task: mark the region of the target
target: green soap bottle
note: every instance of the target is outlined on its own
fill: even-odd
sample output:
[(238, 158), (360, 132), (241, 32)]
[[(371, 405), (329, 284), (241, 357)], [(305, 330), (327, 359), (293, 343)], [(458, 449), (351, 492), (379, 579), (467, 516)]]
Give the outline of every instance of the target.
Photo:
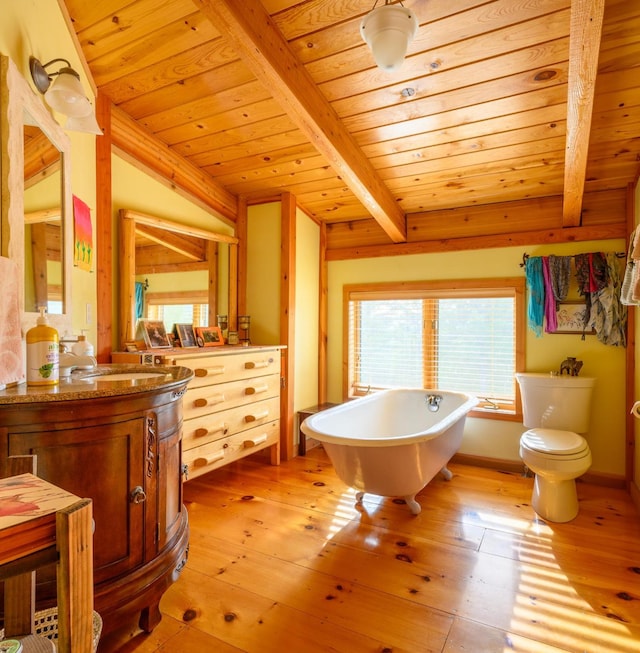
[(49, 325), (44, 307), (40, 307), (40, 316), (35, 327), (31, 328), (26, 334), (27, 366), (27, 385), (34, 386), (56, 386), (59, 382), (59, 335), (55, 328)]

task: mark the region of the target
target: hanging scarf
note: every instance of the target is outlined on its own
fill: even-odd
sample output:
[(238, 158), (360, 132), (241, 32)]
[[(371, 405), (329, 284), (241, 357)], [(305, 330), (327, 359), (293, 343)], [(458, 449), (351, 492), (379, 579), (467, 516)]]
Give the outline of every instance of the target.
[(550, 255), (548, 259), (552, 290), (556, 303), (556, 308), (558, 303), (563, 301), (567, 296), (570, 284), (571, 268), (571, 256), (560, 256)]
[(601, 290), (607, 286), (608, 282), (608, 268), (605, 256), (602, 252), (594, 252), (590, 253), (575, 255), (576, 278), (580, 294), (585, 297), (586, 308), (583, 325), (585, 329), (591, 321), (591, 316), (592, 294)]
[(605, 255), (608, 281), (606, 286), (593, 294), (592, 310), (594, 317), (594, 327), (598, 339), (604, 344), (616, 346), (626, 346), (626, 334), (627, 308), (620, 301), (622, 278), (616, 253), (610, 252)]
[(542, 330), (544, 319), (544, 305), (545, 295), (542, 262), (542, 257), (530, 257), (526, 258), (525, 267), (525, 271), (526, 281), (529, 289), (528, 306), (527, 314), (528, 316), (528, 326), (538, 337), (542, 336)]
[(552, 285), (549, 261), (549, 257), (542, 257), (542, 263), (544, 286), (545, 293), (544, 298), (544, 313), (546, 322), (545, 331), (548, 333), (554, 333), (557, 329), (557, 317), (556, 302)]

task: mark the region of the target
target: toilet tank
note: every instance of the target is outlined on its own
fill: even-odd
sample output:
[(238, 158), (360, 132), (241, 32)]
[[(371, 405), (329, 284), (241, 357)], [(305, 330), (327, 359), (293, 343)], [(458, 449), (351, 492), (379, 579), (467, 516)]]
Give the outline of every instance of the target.
[(596, 378), (575, 376), (563, 376), (540, 373), (516, 373), (516, 378), (520, 386), (523, 410), (524, 424), (527, 428), (544, 428), (573, 431), (577, 433), (586, 433), (589, 427), (591, 400)]

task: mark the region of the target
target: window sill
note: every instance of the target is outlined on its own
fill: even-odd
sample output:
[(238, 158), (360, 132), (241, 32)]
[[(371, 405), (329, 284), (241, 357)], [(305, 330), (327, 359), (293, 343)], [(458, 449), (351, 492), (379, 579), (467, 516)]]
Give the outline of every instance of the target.
[(468, 414), (469, 417), (484, 419), (491, 419), (505, 421), (522, 422), (523, 417), (521, 413), (519, 412), (507, 410), (498, 410), (490, 408), (484, 408), (480, 407), (471, 410)]

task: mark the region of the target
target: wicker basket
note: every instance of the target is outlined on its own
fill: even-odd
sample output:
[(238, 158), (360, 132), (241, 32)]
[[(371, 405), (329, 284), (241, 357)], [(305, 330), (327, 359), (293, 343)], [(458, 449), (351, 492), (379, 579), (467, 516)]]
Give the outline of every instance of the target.
[[(47, 609), (35, 612), (34, 621), (35, 634), (51, 640), (57, 645), (58, 631), (58, 611), (57, 607)], [(96, 611), (93, 611), (93, 653), (96, 653), (98, 644), (102, 630), (102, 619)], [(4, 629), (0, 629), (0, 640), (4, 639)]]

